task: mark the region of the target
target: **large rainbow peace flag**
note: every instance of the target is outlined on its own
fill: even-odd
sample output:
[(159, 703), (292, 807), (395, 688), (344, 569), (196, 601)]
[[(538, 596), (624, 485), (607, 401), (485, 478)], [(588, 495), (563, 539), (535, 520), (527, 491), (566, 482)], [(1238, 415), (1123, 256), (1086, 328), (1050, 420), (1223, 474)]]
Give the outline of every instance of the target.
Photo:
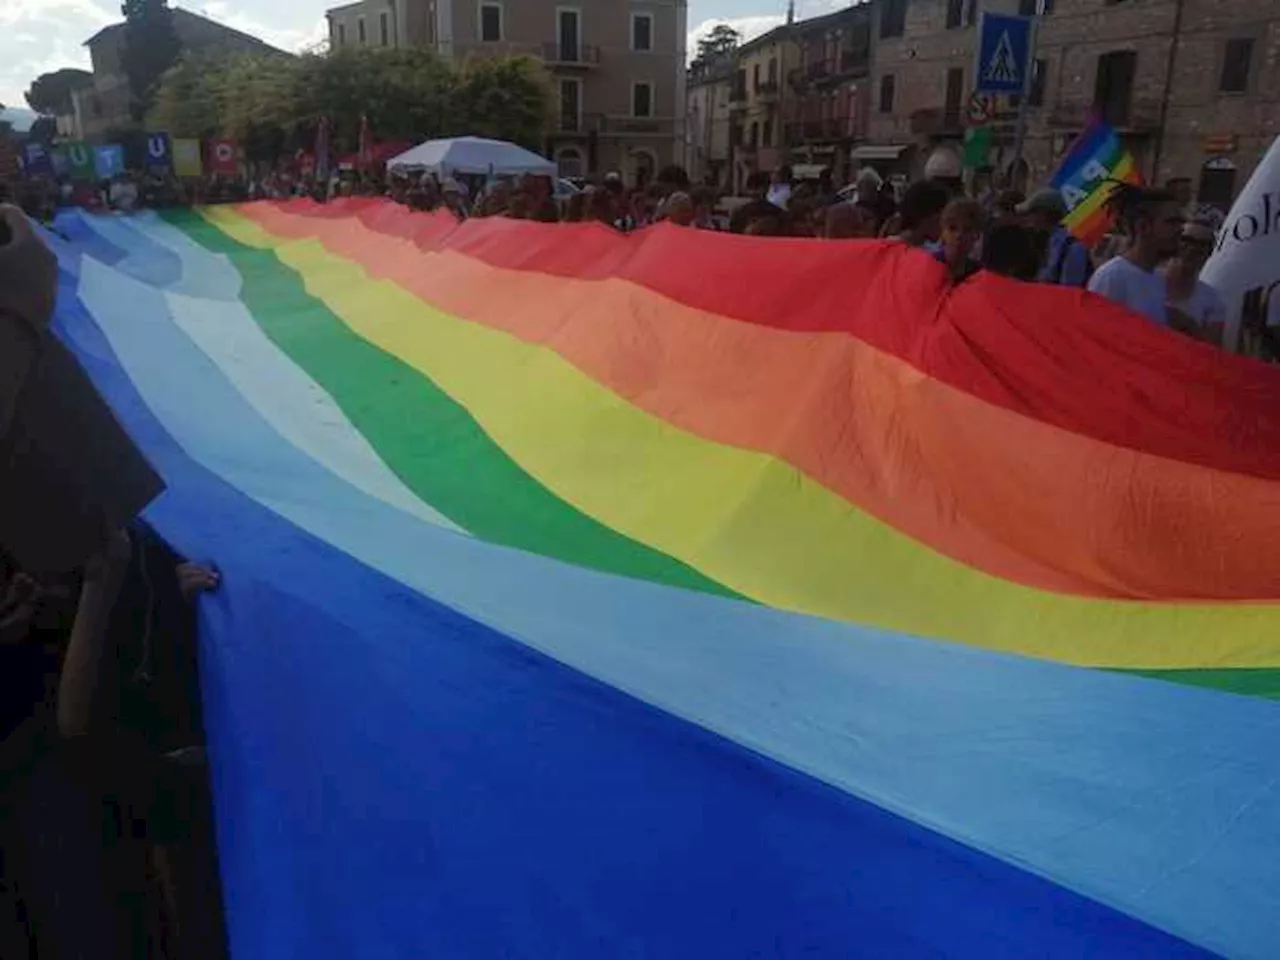
[(657, 228), (624, 237), (602, 227), (485, 220), (463, 224), (376, 201), (297, 202), (120, 218), (63, 213), (50, 237), (63, 268), (56, 326), (169, 485), (146, 517), (184, 555), (218, 563), (225, 587), (201, 602), (201, 666), (232, 956), (278, 958), (1255, 957), (1280, 956), (1280, 551), (1280, 373), (1172, 335), (1086, 293), (983, 275), (951, 288), (935, 260), (896, 243), (772, 240)]

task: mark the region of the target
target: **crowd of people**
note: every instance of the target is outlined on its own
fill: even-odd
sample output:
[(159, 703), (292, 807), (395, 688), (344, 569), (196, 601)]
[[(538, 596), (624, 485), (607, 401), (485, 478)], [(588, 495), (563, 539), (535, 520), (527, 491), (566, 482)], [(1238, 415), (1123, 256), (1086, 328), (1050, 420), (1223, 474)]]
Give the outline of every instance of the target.
[(549, 178), (528, 176), (477, 184), (474, 195), (468, 185), (456, 178), (392, 177), (387, 191), (392, 198), (421, 210), (447, 209), (460, 218), (497, 216), (553, 222), (598, 222), (626, 232), (656, 223), (766, 237), (805, 237), (838, 240), (882, 238), (920, 248), (940, 261), (957, 284), (984, 270), (1026, 282), (1084, 288), (1132, 309), (1156, 323), (1205, 342), (1221, 344), (1226, 317), (1224, 299), (1199, 276), (1212, 250), (1218, 224), (1198, 212), (1188, 212), (1172, 192), (1117, 182), (1107, 202), (1117, 229), (1092, 249), (1076, 238), (1063, 223), (1068, 211), (1060, 191), (1046, 186), (1027, 196), (1009, 189), (969, 196), (959, 180), (925, 179), (899, 189), (871, 169), (865, 169), (848, 189), (838, 190), (827, 175), (811, 182), (795, 183), (790, 167), (748, 178), (746, 198), (726, 212), (723, 200), (711, 186), (692, 187), (682, 168), (668, 167), (647, 187), (627, 189), (618, 175), (608, 175), (557, 204)]
[[(20, 201), (32, 216), (49, 217), (59, 204), (116, 210), (302, 197), (324, 202), (343, 196), (382, 196), (420, 211), (447, 210), (458, 218), (501, 217), (549, 222), (596, 222), (627, 233), (655, 223), (768, 237), (808, 237), (832, 240), (883, 238), (920, 248), (939, 259), (956, 283), (984, 270), (1028, 282), (1084, 288), (1130, 307), (1150, 320), (1206, 342), (1221, 343), (1226, 312), (1222, 296), (1200, 278), (1221, 221), (1186, 209), (1183, 196), (1155, 188), (1116, 183), (1108, 202), (1116, 229), (1090, 249), (1064, 226), (1067, 209), (1061, 193), (1048, 186), (1027, 196), (1011, 189), (967, 188), (958, 177), (937, 177), (906, 184), (890, 182), (868, 166), (841, 190), (826, 169), (814, 180), (797, 181), (790, 166), (748, 177), (744, 197), (728, 197), (713, 185), (693, 185), (682, 167), (668, 166), (647, 183), (628, 187), (616, 172), (571, 189), (547, 176), (470, 177), (396, 171), (268, 171), (256, 176), (213, 175), (185, 181), (163, 173), (127, 173), (97, 185), (37, 180), (26, 185)], [(1280, 357), (1275, 328), (1255, 323), (1265, 359)]]
[[(217, 868), (197, 666), (194, 600), (202, 593), (219, 589), (220, 575), (208, 565), (186, 561), (139, 519), (113, 530), (102, 521), (101, 505), (68, 500), (56, 483), (41, 503), (14, 503), (12, 487), (5, 485), (4, 542), (0, 542), (0, 959), (66, 958), (222, 960), (227, 954)], [(57, 262), (18, 207), (0, 205), (0, 439), (31, 429), (24, 385), (47, 374), (41, 359), (51, 353), (49, 326), (58, 276)], [(69, 537), (71, 526), (87, 530), (84, 562), (65, 572), (29, 570), (11, 552), (11, 534), (20, 514), (66, 518), (39, 534), (48, 543)], [(38, 433), (7, 449), (10, 456), (37, 458), (44, 439)], [(5, 459), (0, 474), (7, 482), (19, 466)]]

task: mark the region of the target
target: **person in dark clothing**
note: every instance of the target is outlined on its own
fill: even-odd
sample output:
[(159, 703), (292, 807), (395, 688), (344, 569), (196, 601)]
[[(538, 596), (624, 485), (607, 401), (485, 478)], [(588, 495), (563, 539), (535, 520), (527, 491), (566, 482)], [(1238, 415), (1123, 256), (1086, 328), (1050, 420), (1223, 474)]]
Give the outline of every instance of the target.
[(1048, 239), (1045, 233), (1014, 223), (1005, 223), (992, 228), (984, 238), (982, 250), (982, 267), (993, 273), (1027, 282), (1035, 281), (1041, 268)]
[(785, 222), (785, 211), (766, 199), (766, 195), (770, 188), (771, 182), (769, 174), (758, 172), (748, 177), (747, 188), (753, 199), (733, 210), (730, 220), (730, 231), (739, 234), (748, 233), (752, 223), (758, 220), (771, 220), (780, 223)]
[(950, 201), (950, 194), (946, 187), (939, 183), (927, 180), (914, 183), (907, 189), (898, 210), (897, 238), (913, 246), (921, 246), (938, 240), (941, 232), (941, 213)]
[[(180, 935), (184, 957), (225, 957), (210, 829), (207, 849), (192, 848), (192, 825), (210, 820), (205, 769), (171, 756), (175, 747), (199, 748), (203, 742), (195, 668), (194, 619), (184, 597), (219, 585), (215, 571), (183, 564), (144, 527), (111, 533), (100, 503), (89, 508), (77, 498), (94, 494), (63, 491), (43, 502), (4, 502), (5, 517), (34, 516), (55, 527), (63, 514), (84, 521), (58, 532), (37, 529), (47, 543), (68, 544), (67, 567), (93, 556), (71, 575), (45, 581), (32, 577), (5, 553), (37, 555), (11, 522), (0, 552), (0, 746), (0, 924), (4, 958), (30, 956), (68, 960), (173, 956)], [(51, 351), (46, 333), (54, 303), (58, 264), (18, 210), (0, 209), (0, 430), (8, 431), (19, 417), (34, 361)], [(176, 870), (166, 894), (154, 879), (172, 859), (155, 854), (174, 848), (190, 867), (187, 891)], [(161, 906), (185, 896), (196, 906), (175, 918)], [(58, 430), (76, 429), (74, 419)]]

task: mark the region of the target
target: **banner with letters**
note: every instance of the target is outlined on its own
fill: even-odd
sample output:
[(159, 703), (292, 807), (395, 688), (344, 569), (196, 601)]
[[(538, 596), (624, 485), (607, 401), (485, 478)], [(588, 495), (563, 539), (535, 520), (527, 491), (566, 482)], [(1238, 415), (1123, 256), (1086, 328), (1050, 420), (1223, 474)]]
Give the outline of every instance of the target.
[(146, 167), (149, 172), (162, 173), (170, 173), (173, 168), (173, 161), (170, 137), (165, 133), (148, 133), (146, 140)]
[(1280, 138), (1276, 138), (1232, 207), (1218, 235), (1215, 250), (1202, 271), (1201, 279), (1215, 288), (1226, 302), (1228, 312), (1223, 346), (1237, 353), (1247, 346), (1248, 328), (1252, 324), (1280, 326)]
[(66, 147), (59, 147), (54, 149), (50, 153), (51, 166), (55, 177), (60, 178), (69, 176), (71, 171), (71, 166)]
[(173, 166), (175, 174), (180, 177), (200, 177), (203, 173), (203, 166), (200, 140), (194, 139), (174, 138), (171, 143)]
[(113, 178), (125, 172), (125, 155), (123, 146), (116, 144), (94, 146), (94, 167), (97, 178), (101, 180)]
[(93, 148), (85, 142), (73, 142), (67, 146), (67, 154), (70, 176), (77, 181), (91, 181), (95, 179), (95, 160)]
[(32, 142), (25, 145), (22, 160), (25, 174), (30, 177), (39, 176), (52, 176), (54, 171), (49, 148), (42, 143)]
[(234, 141), (223, 139), (215, 139), (208, 142), (208, 169), (213, 173), (233, 176), (238, 173), (237, 151)]

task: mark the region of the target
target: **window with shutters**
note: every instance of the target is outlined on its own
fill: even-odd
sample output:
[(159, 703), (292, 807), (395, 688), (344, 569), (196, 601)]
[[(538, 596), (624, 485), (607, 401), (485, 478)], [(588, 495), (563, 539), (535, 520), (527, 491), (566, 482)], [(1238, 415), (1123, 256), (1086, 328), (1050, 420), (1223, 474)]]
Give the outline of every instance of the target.
[(632, 51), (645, 52), (653, 51), (653, 15), (649, 13), (632, 13)]
[(568, 132), (575, 132), (581, 130), (582, 81), (578, 78), (565, 78), (560, 80), (560, 130)]
[(480, 7), (480, 39), (484, 42), (500, 42), (503, 38), (503, 9), (500, 3), (482, 3)]
[(1136, 51), (1111, 51), (1099, 56), (1095, 81), (1094, 105), (1106, 120), (1114, 126), (1127, 126), (1130, 120), (1133, 84), (1136, 71)]
[(963, 68), (952, 68), (947, 71), (946, 80), (944, 106), (944, 126), (948, 129), (955, 129), (961, 125), (961, 103), (963, 96), (964, 72)]
[(907, 0), (883, 0), (880, 11), (880, 38), (886, 38), (900, 37), (904, 34), (907, 4)]
[(881, 77), (879, 93), (879, 111), (882, 113), (892, 113), (894, 104), (895, 86), (895, 76), (892, 74), (887, 74)]
[(648, 118), (653, 116), (653, 84), (648, 82), (638, 82), (633, 85), (633, 118)]
[(1222, 93), (1243, 93), (1247, 92), (1254, 44), (1253, 38), (1229, 39), (1225, 45), (1219, 88)]

